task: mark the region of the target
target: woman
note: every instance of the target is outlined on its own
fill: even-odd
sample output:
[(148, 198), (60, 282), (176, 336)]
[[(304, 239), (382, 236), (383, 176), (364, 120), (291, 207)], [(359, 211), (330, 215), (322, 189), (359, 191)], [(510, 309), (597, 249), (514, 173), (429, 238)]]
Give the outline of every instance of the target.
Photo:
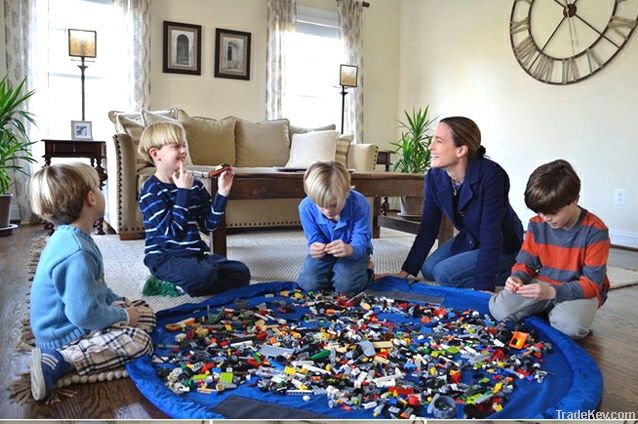
[[(472, 120), (464, 117), (449, 117), (440, 121), (429, 148), (431, 155), (431, 167), (426, 177), (425, 197), (422, 220), (418, 233), (408, 256), (398, 276), (405, 278), (410, 274), (416, 276), (420, 269), (425, 279), (447, 286), (493, 291), (496, 285), (503, 285), (510, 272), (523, 240), (522, 224), (509, 203), (508, 194), (510, 186), (507, 174), (498, 164), (484, 157), (485, 149), (481, 144), (480, 130)], [(447, 216), (459, 232), (454, 238), (442, 244), (430, 257), (426, 258), (437, 236), (443, 213)]]

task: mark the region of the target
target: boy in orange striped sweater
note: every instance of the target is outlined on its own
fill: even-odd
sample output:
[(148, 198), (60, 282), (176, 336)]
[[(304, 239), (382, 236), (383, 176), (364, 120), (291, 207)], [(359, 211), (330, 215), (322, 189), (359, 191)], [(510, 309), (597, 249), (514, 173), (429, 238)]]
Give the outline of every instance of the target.
[(547, 312), (551, 326), (578, 340), (588, 335), (597, 310), (606, 300), (609, 283), (606, 273), (606, 267), (610, 246), (608, 229), (598, 217), (578, 205), (580, 189), (580, 179), (570, 164), (562, 159), (539, 166), (529, 178), (525, 192), (525, 204), (538, 215), (530, 220), (523, 244), (504, 289), (490, 299), (489, 308), (493, 317), (498, 320), (512, 319), (519, 320), (529, 315)]

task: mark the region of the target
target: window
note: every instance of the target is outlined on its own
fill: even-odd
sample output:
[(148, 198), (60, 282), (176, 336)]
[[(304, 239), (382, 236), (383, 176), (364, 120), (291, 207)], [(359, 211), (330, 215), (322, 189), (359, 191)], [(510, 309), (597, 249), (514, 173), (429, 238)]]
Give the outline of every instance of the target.
[[(113, 126), (106, 115), (109, 110), (128, 110), (129, 106), (127, 67), (122, 62), (122, 46), (128, 45), (121, 39), (123, 33), (117, 29), (122, 27), (118, 22), (112, 0), (57, 0), (44, 3), (49, 9), (37, 11), (39, 20), (33, 48), (37, 49), (36, 64), (40, 70), (35, 87), (39, 105), (36, 121), (38, 127), (37, 132), (41, 138), (69, 139), (71, 135), (71, 121), (82, 119), (81, 102), (81, 73), (78, 67), (81, 61), (68, 55), (68, 29), (97, 30), (96, 59), (86, 59), (85, 84), (85, 120), (92, 122), (93, 139), (106, 141), (113, 133)], [(44, 148), (37, 143), (34, 147), (34, 156), (40, 158), (42, 153), (36, 151)]]
[(287, 56), (287, 116), (294, 125), (310, 127), (335, 123), (339, 129), (341, 117), (341, 102), (340, 89), (338, 85), (339, 65), (344, 62), (343, 44), (340, 38), (337, 12), (327, 11), (298, 5), (297, 12), (296, 32), (291, 38), (290, 52)]

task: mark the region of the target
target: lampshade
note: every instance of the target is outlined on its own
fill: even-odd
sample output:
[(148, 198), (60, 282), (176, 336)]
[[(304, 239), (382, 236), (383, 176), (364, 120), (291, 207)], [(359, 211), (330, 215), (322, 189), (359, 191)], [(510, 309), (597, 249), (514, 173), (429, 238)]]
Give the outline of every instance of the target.
[(345, 65), (341, 64), (340, 67), (340, 85), (344, 86), (353, 87), (357, 87), (357, 79), (358, 67), (351, 65)]
[(97, 35), (96, 31), (86, 30), (70, 29), (68, 30), (69, 46), (69, 56), (95, 58), (96, 56), (96, 41)]

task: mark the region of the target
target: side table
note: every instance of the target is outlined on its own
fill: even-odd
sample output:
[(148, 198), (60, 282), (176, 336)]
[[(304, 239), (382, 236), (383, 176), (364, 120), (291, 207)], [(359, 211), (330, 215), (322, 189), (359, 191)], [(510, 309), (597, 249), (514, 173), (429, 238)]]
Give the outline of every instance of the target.
[[(45, 153), (43, 157), (45, 161), (44, 166), (50, 166), (52, 158), (56, 157), (61, 158), (86, 158), (90, 159), (91, 166), (95, 168), (98, 174), (100, 181), (100, 189), (102, 189), (107, 178), (106, 172), (102, 166), (102, 161), (105, 156), (105, 141), (87, 141), (65, 140), (43, 139), (45, 146)], [(103, 218), (101, 218), (94, 223), (94, 227), (97, 235), (104, 235), (103, 224)], [(49, 234), (54, 233), (53, 224), (47, 222), (44, 227), (49, 230)]]

